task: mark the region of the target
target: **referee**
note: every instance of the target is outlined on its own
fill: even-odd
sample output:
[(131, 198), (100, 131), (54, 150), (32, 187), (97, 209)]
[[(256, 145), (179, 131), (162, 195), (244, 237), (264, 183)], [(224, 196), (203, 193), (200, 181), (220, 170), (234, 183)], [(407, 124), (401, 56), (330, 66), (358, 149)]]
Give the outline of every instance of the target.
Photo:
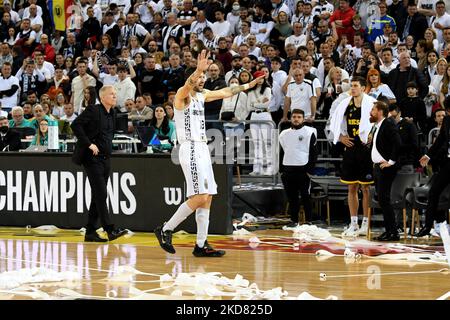
[(286, 227), (295, 227), (298, 223), (298, 215), (300, 207), (299, 192), (304, 206), (306, 221), (312, 221), (312, 212), (310, 200), (310, 180), (308, 173), (313, 169), (317, 159), (316, 138), (317, 133), (316, 129), (308, 126), (304, 126), (304, 111), (299, 109), (293, 109), (291, 117), (291, 128), (284, 130), (279, 137), (280, 144), (284, 151), (282, 173), (281, 177), (289, 203), (289, 212), (292, 222)]

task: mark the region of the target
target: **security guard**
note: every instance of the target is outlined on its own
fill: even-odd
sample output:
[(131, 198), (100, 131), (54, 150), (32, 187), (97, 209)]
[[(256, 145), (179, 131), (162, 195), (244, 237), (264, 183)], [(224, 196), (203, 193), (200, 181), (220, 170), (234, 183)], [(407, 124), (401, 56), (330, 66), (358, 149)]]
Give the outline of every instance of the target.
[(282, 175), (281, 177), (289, 203), (289, 212), (292, 222), (286, 227), (295, 227), (298, 223), (298, 213), (300, 208), (299, 193), (300, 192), (304, 207), (306, 220), (311, 222), (312, 212), (310, 200), (310, 179), (308, 174), (314, 167), (317, 157), (316, 140), (317, 142), (317, 129), (308, 126), (304, 126), (304, 111), (299, 109), (293, 109), (291, 117), (291, 128), (283, 131), (279, 137), (280, 144), (284, 151)]

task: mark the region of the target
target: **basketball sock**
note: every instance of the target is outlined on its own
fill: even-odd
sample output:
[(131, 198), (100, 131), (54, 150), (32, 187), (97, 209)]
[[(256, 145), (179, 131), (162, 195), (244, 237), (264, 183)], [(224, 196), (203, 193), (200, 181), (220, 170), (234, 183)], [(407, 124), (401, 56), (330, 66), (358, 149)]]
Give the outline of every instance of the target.
[(354, 225), (358, 225), (358, 216), (351, 216), (351, 224)]
[(190, 215), (193, 211), (188, 205), (185, 201), (177, 210), (168, 222), (164, 225), (163, 230), (164, 231), (170, 230), (172, 231)]
[(365, 224), (369, 223), (368, 222), (368, 217), (363, 217), (362, 223)]
[(209, 219), (210, 209), (202, 208), (198, 208), (196, 211), (197, 234), (197, 238), (196, 242), (198, 247), (203, 248), (208, 235)]

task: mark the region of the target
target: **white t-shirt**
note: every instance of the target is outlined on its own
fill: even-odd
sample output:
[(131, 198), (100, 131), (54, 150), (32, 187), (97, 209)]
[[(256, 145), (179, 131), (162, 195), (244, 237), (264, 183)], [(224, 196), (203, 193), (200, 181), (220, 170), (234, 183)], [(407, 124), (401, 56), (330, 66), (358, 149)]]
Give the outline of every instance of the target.
[[(22, 19), (30, 18), (30, 8), (28, 7), (26, 8), (25, 8), (23, 12)], [(36, 6), (36, 10), (37, 8), (36, 15), (36, 16), (41, 17), (42, 17), (43, 13), (41, 6), (37, 5)]]
[(4, 97), (0, 99), (1, 107), (6, 111), (16, 106), (17, 106), (18, 101), (18, 97), (20, 89), (19, 79), (14, 76), (11, 75), (10, 77), (6, 79), (2, 77), (0, 77), (0, 91), (8, 90), (12, 88), (13, 84), (19, 86), (19, 89), (10, 97), (8, 97), (4, 96)]
[[(418, 0), (417, 4), (417, 8), (422, 9), (432, 10), (436, 12), (436, 2), (439, 0)], [(433, 16), (427, 16), (427, 19), (429, 26), (432, 18), (432, 17)]]
[(304, 126), (297, 130), (290, 128), (285, 130), (280, 133), (279, 137), (279, 141), (284, 151), (283, 165), (288, 166), (303, 166), (307, 164), (309, 160), (309, 155), (310, 143), (312, 135), (317, 136), (317, 129), (308, 126)]
[(149, 9), (148, 6), (149, 5), (152, 7), (154, 12), (157, 12), (157, 6), (155, 2), (153, 1), (147, 1), (143, 3), (138, 7), (137, 12), (139, 13), (141, 21), (146, 24), (149, 23), (153, 22), (153, 15), (151, 14)]
[(290, 110), (299, 109), (303, 110), (305, 114), (305, 118), (310, 117), (311, 115), (311, 98), (315, 96), (315, 92), (314, 91), (312, 81), (306, 79), (300, 84), (294, 83), (296, 82), (291, 82), (288, 86), (286, 96), (287, 97), (291, 98)]
[(99, 75), (99, 81), (100, 81), (105, 85), (114, 85), (119, 82), (119, 79), (117, 74), (113, 76), (109, 74), (101, 72)]
[(443, 36), (443, 31), (440, 29), (434, 27), (436, 23), (438, 23), (442, 26), (445, 27), (449, 27), (450, 25), (450, 15), (447, 13), (443, 13), (445, 14), (440, 17), (432, 17), (430, 26), (436, 31), (437, 36), (437, 40), (440, 44), (441, 43), (444, 41)]
[(217, 22), (219, 21), (214, 22), (212, 26), (212, 30), (215, 36), (223, 37), (231, 35), (231, 26), (229, 22), (225, 20), (222, 22)]
[(304, 34), (303, 34), (299, 36), (292, 35), (285, 39), (285, 47), (289, 44), (294, 44), (296, 48), (300, 47), (301, 46), (306, 46), (307, 40), (307, 36)]

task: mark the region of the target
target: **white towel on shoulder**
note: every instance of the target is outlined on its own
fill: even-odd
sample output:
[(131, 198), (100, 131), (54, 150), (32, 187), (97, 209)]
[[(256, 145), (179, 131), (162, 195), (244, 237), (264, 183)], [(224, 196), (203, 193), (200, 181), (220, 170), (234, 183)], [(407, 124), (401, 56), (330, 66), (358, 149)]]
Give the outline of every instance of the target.
[[(346, 129), (345, 112), (350, 102), (353, 97), (350, 96), (342, 101), (338, 106), (334, 112), (331, 118), (330, 125), (330, 130), (333, 135), (333, 143), (336, 144), (339, 140), (340, 134), (346, 134), (347, 130)], [(370, 132), (371, 128), (370, 117), (370, 113), (373, 106), (373, 103), (377, 101), (377, 100), (367, 94), (363, 93), (363, 97), (361, 109), (361, 119), (359, 127), (359, 137), (363, 143), (367, 143), (368, 136)]]

